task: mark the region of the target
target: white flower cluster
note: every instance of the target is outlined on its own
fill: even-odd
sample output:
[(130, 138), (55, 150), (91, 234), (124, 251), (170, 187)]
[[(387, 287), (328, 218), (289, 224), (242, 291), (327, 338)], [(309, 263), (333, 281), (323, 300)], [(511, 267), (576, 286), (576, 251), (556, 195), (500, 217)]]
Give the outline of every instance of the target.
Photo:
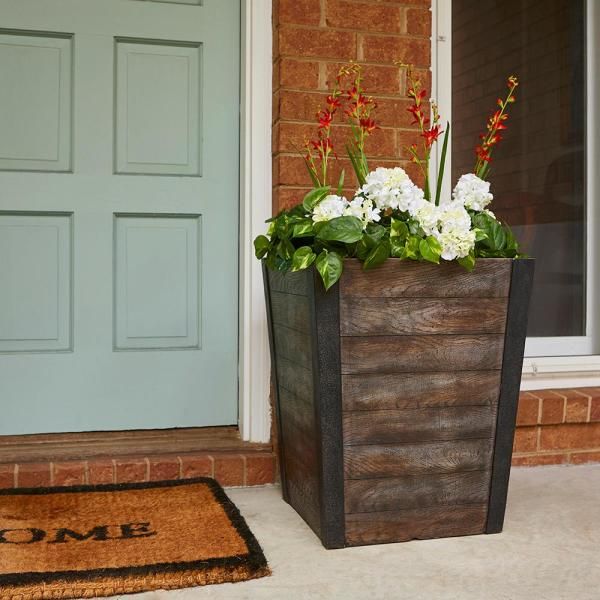
[(474, 174), (470, 173), (461, 176), (453, 191), (452, 196), (454, 201), (459, 203), (468, 209), (476, 211), (483, 211), (489, 205), (494, 196), (489, 192), (490, 187), (490, 183), (481, 179)]
[(424, 193), (419, 187), (415, 185), (404, 170), (400, 167), (390, 168), (380, 167), (368, 174), (365, 183), (359, 191), (366, 198), (373, 201), (380, 210), (392, 209), (412, 213), (424, 202)]
[(346, 216), (353, 216), (361, 220), (364, 226), (371, 222), (376, 222), (380, 220), (380, 209), (374, 206), (372, 201), (359, 196), (356, 197), (350, 202), (344, 197), (336, 195), (328, 195), (314, 208), (312, 218), (314, 222), (327, 221), (337, 217)]
[(452, 200), (440, 207), (425, 199), (423, 191), (415, 185), (404, 170), (400, 167), (390, 168), (379, 167), (367, 176), (365, 184), (360, 188), (352, 201), (337, 195), (328, 195), (314, 208), (312, 218), (314, 222), (324, 221), (343, 216), (353, 216), (359, 218), (366, 228), (367, 223), (380, 221), (380, 212), (390, 209), (408, 213), (420, 226), (426, 236), (436, 237), (442, 248), (441, 257), (448, 261), (465, 257), (474, 249), (476, 233), (472, 229), (472, 221), (467, 209), (488, 214), (493, 217), (493, 213), (486, 209), (493, 197), (489, 190), (490, 184), (471, 174), (461, 176), (452, 194)]

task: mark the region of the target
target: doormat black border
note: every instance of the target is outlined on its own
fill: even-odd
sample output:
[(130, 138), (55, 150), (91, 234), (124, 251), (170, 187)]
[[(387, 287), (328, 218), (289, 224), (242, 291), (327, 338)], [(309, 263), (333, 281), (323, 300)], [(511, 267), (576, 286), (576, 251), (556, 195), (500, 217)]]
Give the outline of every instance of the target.
[(0, 496), (41, 495), (77, 493), (114, 492), (185, 486), (197, 484), (207, 484), (216, 501), (221, 505), (234, 528), (246, 544), (250, 552), (221, 558), (214, 558), (198, 561), (159, 563), (137, 566), (60, 571), (11, 573), (0, 575), (0, 586), (17, 586), (40, 583), (93, 581), (94, 579), (119, 578), (130, 576), (140, 576), (182, 572), (191, 570), (204, 571), (217, 567), (238, 567), (245, 563), (254, 574), (269, 567), (260, 545), (236, 506), (229, 498), (216, 480), (206, 477), (197, 477), (188, 479), (167, 481), (87, 485), (80, 485), (64, 487), (16, 488), (0, 490)]

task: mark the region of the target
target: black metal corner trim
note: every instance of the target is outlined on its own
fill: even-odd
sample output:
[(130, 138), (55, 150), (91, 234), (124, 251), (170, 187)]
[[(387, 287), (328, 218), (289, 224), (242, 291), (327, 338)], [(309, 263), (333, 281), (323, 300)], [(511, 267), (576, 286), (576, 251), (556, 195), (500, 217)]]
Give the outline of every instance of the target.
[(488, 511), (486, 529), (486, 533), (500, 533), (503, 527), (508, 489), (516, 420), (527, 326), (528, 312), (534, 272), (534, 259), (514, 259), (512, 267), (501, 377), (501, 384), (496, 429)]
[(267, 317), (268, 332), (271, 363), (271, 388), (274, 395), (272, 404), (274, 408), (277, 427), (277, 432), (279, 437), (278, 444), (278, 458), (280, 479), (283, 499), (289, 503), (289, 496), (285, 472), (285, 445), (283, 440), (282, 431), (281, 411), (279, 404), (279, 392), (277, 376), (277, 368), (273, 321), (271, 299), (270, 272), (264, 260), (262, 261), (263, 279)]
[(345, 547), (345, 539), (342, 407), (340, 336), (340, 319), (339, 282), (326, 292), (317, 270), (312, 268), (313, 282), (312, 289), (314, 311), (313, 326), (313, 355), (316, 422), (319, 432), (320, 471), (319, 481), (321, 501), (321, 540), (324, 546), (329, 549)]

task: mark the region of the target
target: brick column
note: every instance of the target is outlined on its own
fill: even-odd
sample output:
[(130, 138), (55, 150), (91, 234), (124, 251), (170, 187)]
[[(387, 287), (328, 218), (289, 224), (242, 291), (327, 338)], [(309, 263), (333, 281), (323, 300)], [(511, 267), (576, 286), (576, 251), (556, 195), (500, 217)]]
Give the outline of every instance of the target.
[[(418, 180), (414, 166), (407, 161), (405, 146), (417, 141), (407, 107), (405, 74), (392, 64), (397, 60), (412, 63), (425, 86), (430, 89), (431, 12), (429, 0), (273, 0), (274, 11), (273, 136), (273, 212), (298, 203), (310, 187), (310, 181), (301, 157), (298, 152), (307, 137), (315, 136), (315, 116), (341, 65), (352, 60), (363, 65), (367, 90), (376, 98), (378, 105), (376, 117), (382, 129), (373, 134), (368, 147), (372, 167), (401, 165)], [(335, 174), (342, 168), (346, 169), (347, 194), (351, 195), (357, 186), (342, 144), (338, 144), (337, 150), (340, 160)], [(334, 142), (344, 138), (346, 131), (339, 114), (333, 137)]]

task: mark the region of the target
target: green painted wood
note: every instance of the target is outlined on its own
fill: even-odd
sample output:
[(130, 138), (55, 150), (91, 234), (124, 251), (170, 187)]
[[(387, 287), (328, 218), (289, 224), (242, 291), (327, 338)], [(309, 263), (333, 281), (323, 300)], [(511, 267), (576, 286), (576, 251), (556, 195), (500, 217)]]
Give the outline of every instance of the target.
[(108, 0), (30, 0), (24, 4), (1, 0), (0, 76), (7, 94), (0, 94), (0, 293), (0, 375), (3, 409), (0, 434), (230, 425), (237, 423), (239, 100), (240, 2), (215, 0), (191, 3)]

